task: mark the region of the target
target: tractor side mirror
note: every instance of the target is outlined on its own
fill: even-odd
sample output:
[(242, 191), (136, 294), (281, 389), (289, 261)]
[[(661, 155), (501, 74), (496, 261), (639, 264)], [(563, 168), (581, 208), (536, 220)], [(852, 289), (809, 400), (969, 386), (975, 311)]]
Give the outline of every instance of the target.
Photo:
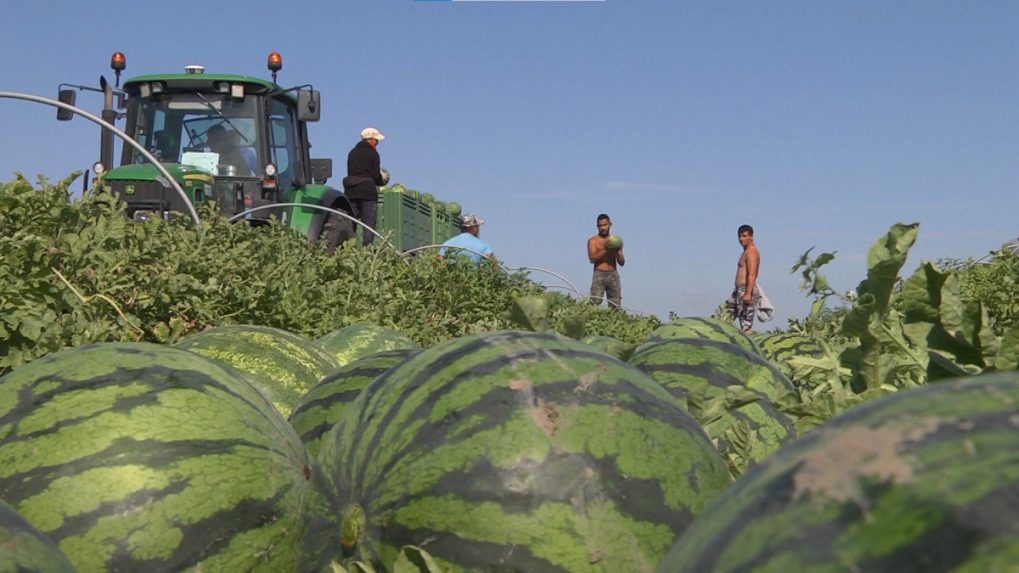
[(298, 120), (306, 122), (312, 122), (319, 121), (320, 117), (320, 92), (313, 90), (299, 90), (297, 96)]
[[(73, 89), (60, 89), (58, 96), (58, 100), (62, 103), (74, 106), (76, 101), (76, 91)], [(61, 108), (57, 108), (57, 119), (60, 121), (69, 121), (74, 117), (74, 113), (72, 111)]]

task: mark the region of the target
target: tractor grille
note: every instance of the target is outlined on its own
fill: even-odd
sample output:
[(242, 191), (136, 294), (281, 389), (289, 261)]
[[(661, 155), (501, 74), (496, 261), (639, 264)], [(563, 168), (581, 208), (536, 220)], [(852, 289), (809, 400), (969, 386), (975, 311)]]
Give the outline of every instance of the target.
[(127, 204), (127, 215), (133, 217), (135, 212), (140, 211), (160, 212), (167, 211), (187, 211), (187, 205), (177, 192), (171, 187), (167, 187), (156, 181), (141, 180), (137, 181), (125, 180), (115, 180), (108, 182), (113, 192), (124, 200)]

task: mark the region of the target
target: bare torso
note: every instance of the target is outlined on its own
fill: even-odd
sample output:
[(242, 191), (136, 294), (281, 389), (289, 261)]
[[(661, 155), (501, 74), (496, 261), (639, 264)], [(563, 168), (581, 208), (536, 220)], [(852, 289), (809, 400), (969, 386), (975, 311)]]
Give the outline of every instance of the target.
[(759, 262), (759, 254), (755, 245), (749, 245), (741, 255), (738, 261), (735, 283), (735, 287), (742, 287), (746, 285), (750, 278), (750, 267), (748, 264), (748, 259), (752, 259)]
[(589, 257), (594, 265), (594, 270), (603, 271), (617, 270), (617, 254), (618, 250), (608, 248), (607, 241), (607, 237), (603, 237), (599, 235), (593, 235), (588, 242), (588, 247)]

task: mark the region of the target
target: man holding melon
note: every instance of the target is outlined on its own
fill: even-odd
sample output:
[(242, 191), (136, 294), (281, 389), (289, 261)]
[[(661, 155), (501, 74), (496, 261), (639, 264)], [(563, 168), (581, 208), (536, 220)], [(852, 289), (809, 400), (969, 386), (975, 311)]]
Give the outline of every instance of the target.
[(592, 304), (600, 305), (603, 297), (607, 299), (610, 307), (621, 309), (621, 284), (617, 267), (625, 265), (625, 257), (623, 251), (623, 243), (620, 237), (610, 234), (612, 223), (610, 217), (603, 213), (598, 215), (596, 222), (598, 233), (590, 238), (587, 243), (588, 257), (594, 268), (590, 294), (590, 300)]

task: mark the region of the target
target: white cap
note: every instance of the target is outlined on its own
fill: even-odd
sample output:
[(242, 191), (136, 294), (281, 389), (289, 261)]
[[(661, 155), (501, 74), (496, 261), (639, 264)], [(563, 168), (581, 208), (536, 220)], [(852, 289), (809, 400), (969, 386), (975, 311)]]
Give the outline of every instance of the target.
[(461, 218), (461, 226), (463, 227), (478, 226), (483, 225), (485, 221), (477, 216), (473, 214), (464, 214)]
[(379, 141), (383, 140), (385, 137), (378, 129), (371, 127), (367, 127), (361, 131), (361, 140), (370, 139), (375, 139)]

